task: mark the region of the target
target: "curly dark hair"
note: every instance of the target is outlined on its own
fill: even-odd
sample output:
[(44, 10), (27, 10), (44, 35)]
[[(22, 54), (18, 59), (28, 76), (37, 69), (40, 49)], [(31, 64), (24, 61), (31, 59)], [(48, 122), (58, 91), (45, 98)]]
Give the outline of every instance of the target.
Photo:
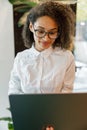
[(75, 15), (73, 11), (70, 6), (71, 5), (63, 4), (59, 2), (47, 1), (49, 2), (44, 2), (35, 6), (35, 7), (30, 10), (28, 15), (27, 18), (26, 22), (23, 28), (22, 36), (26, 47), (30, 48), (32, 45), (34, 41), (33, 34), (30, 30), (29, 27), (30, 21), (34, 26), (34, 24), (38, 18), (44, 16), (48, 16), (52, 18), (58, 25), (59, 29), (58, 28), (59, 34), (59, 36), (58, 37), (53, 44), (54, 49), (56, 46), (67, 49), (69, 48), (72, 41), (72, 36), (74, 36), (75, 20)]

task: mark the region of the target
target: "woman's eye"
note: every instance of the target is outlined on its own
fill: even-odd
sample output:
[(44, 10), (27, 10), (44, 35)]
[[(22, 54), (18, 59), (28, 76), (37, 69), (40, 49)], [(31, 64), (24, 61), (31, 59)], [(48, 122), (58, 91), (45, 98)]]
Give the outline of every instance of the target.
[(49, 32), (49, 34), (55, 34), (57, 32)]
[(54, 34), (54, 32), (50, 32), (50, 34)]
[(42, 30), (38, 30), (38, 33), (43, 34), (45, 32)]

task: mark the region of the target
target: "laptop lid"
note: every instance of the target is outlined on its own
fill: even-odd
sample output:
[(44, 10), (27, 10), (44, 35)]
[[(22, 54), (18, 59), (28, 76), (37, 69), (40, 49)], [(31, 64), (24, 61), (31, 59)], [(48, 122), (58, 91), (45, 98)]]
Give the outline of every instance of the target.
[(54, 129), (55, 130), (87, 130), (87, 94), (83, 93), (78, 94), (74, 93), (76, 94), (35, 94), (17, 95), (10, 95), (9, 98), (11, 110), (13, 120), (14, 124), (14, 130), (43, 130), (43, 127), (46, 125), (52, 125)]

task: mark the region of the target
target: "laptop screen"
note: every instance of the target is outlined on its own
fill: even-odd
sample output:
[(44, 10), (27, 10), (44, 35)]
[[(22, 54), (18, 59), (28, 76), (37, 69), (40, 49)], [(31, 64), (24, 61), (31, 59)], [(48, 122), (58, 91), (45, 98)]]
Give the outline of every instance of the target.
[(52, 125), (53, 130), (87, 130), (87, 94), (83, 93), (78, 94), (74, 93), (75, 94), (34, 94), (10, 95), (9, 98), (11, 110), (14, 126), (14, 130), (46, 130), (46, 128), (44, 128), (48, 126), (51, 127)]

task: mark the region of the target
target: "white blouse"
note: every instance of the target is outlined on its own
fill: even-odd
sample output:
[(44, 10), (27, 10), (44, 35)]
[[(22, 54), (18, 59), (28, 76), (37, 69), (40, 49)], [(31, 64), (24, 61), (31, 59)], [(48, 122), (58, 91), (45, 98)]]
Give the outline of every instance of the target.
[(11, 70), (11, 75), (9, 83), (9, 89), (8, 94), (12, 94), (35, 93), (60, 93), (64, 92), (65, 93), (72, 92), (74, 80), (75, 74), (75, 65), (73, 53), (68, 50), (62, 49), (58, 47), (57, 47), (54, 49), (51, 47), (41, 52), (38, 52), (33, 46), (32, 48), (24, 50), (24, 51), (18, 53), (14, 61), (14, 65), (12, 71)]

